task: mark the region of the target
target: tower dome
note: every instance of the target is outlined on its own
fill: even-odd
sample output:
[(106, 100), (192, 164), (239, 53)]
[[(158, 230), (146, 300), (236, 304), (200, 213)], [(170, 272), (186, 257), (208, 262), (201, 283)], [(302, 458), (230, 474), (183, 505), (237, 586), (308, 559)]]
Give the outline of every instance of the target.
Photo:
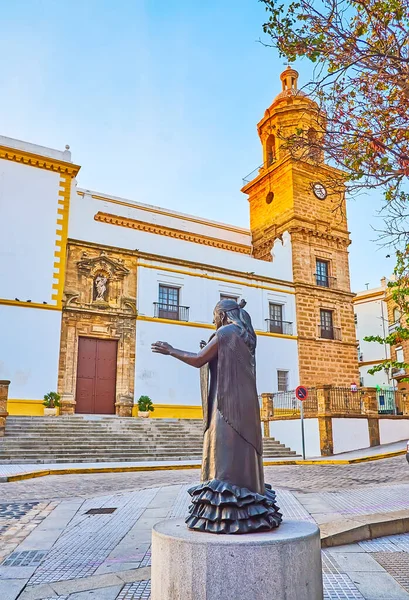
[(299, 73), (289, 65), (288, 65), (286, 69), (281, 73), (280, 77), (282, 84), (282, 91), (278, 94), (274, 100), (273, 104), (278, 100), (292, 96), (307, 96), (303, 91), (299, 90), (297, 85), (298, 81)]

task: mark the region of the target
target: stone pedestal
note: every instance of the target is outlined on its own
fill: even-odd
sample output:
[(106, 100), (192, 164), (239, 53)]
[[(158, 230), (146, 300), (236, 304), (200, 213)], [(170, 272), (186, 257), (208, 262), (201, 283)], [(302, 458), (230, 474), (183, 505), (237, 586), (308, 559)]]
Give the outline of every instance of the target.
[(74, 395), (69, 393), (64, 393), (61, 395), (60, 406), (60, 414), (63, 415), (70, 415), (75, 414), (75, 407), (76, 403), (74, 397)]
[(220, 535), (189, 531), (182, 519), (162, 521), (153, 527), (152, 546), (152, 600), (323, 600), (323, 593), (320, 540), (318, 526), (308, 522), (286, 521), (277, 529), (267, 533), (235, 535)]
[(8, 415), (7, 408), (8, 394), (8, 390), (10, 382), (9, 380), (0, 380), (0, 437), (4, 436), (5, 434), (6, 419)]
[(134, 403), (134, 398), (130, 395), (120, 395), (115, 405), (116, 409), (116, 415), (120, 417), (132, 417), (132, 411)]

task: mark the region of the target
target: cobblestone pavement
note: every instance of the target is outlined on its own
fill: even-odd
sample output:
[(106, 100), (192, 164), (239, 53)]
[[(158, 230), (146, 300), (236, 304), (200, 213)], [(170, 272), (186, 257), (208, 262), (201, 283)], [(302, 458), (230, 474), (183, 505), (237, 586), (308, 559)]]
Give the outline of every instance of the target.
[[(189, 499), (187, 492), (188, 485), (173, 485), (165, 487), (118, 493), (93, 498), (61, 501), (52, 514), (55, 523), (41, 532), (34, 530), (27, 540), (0, 565), (0, 599), (3, 591), (9, 592), (16, 586), (15, 594), (5, 596), (13, 600), (89, 600), (93, 598), (100, 600), (150, 600), (150, 538), (152, 524), (164, 518), (177, 518), (185, 514)], [(322, 554), (323, 564), (324, 600), (409, 600), (409, 533), (324, 550)], [(291, 491), (278, 488), (277, 493), (285, 518), (312, 521), (311, 515)], [(40, 507), (34, 503), (24, 503), (20, 505), (8, 505), (8, 510), (15, 515)], [(336, 509), (344, 509), (343, 493), (332, 492)], [(405, 503), (409, 507), (408, 485), (397, 484)], [(376, 496), (378, 487), (373, 486), (365, 488), (370, 503)], [(357, 494), (355, 500), (345, 508), (353, 511), (362, 498)], [(326, 497), (329, 492), (323, 492), (322, 497)]]
[(28, 536), (30, 532), (36, 528), (52, 511), (55, 507), (57, 502), (12, 502), (0, 503), (0, 563)]
[[(0, 484), (0, 496), (2, 500), (30, 501), (78, 496), (88, 497), (107, 493), (182, 483), (196, 482), (201, 475), (198, 469), (123, 473), (106, 473), (50, 476)], [(404, 455), (395, 458), (350, 465), (304, 466), (271, 466), (265, 468), (266, 481), (277, 487), (303, 492), (330, 491), (370, 485), (387, 485), (401, 483), (409, 483), (409, 467)]]
[[(87, 600), (94, 597), (103, 600), (150, 600), (150, 533), (153, 522), (166, 518), (179, 518), (185, 515), (189, 499), (186, 489), (201, 476), (198, 469), (150, 472), (90, 474), (53, 476), (0, 484), (0, 599), (3, 569), (5, 569), (7, 584), (16, 585), (15, 599), (28, 600), (30, 591), (37, 591), (44, 600)], [(403, 456), (385, 460), (351, 465), (265, 467), (266, 478), (277, 490), (280, 507), (287, 519), (315, 520), (320, 524), (331, 520), (384, 511), (409, 510), (409, 468)], [(379, 600), (372, 590), (383, 590), (379, 598), (409, 600), (409, 534), (323, 551), (324, 600)], [(98, 588), (101, 578), (113, 578), (112, 583)], [(90, 589), (75, 587), (80, 580)], [(55, 530), (55, 539), (50, 543), (50, 536)], [(23, 574), (11, 580), (18, 571)]]

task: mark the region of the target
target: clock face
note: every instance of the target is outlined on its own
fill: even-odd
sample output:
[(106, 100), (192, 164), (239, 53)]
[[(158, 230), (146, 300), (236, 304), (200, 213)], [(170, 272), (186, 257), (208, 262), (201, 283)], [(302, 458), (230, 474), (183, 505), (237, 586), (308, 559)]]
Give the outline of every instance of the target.
[(323, 200), (325, 199), (327, 195), (327, 191), (324, 185), (318, 182), (313, 184), (313, 191), (315, 195), (318, 199)]

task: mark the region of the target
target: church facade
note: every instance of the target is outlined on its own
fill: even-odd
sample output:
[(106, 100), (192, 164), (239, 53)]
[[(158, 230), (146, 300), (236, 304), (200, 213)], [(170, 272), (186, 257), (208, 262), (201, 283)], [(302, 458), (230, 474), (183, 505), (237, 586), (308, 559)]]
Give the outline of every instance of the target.
[(295, 158), (281, 148), (277, 132), (307, 125), (314, 104), (297, 89), (297, 72), (289, 68), (281, 75), (282, 89), (257, 126), (263, 150), (263, 165), (244, 182), (243, 192), (249, 198), (250, 229), (244, 229), (77, 187), (78, 165), (72, 162), (69, 148), (62, 152), (0, 136), (0, 258), (0, 379), (10, 379), (9, 410), (10, 414), (42, 414), (41, 397), (53, 389), (62, 396), (62, 414), (83, 413), (135, 415), (138, 397), (147, 394), (155, 405), (154, 417), (201, 417), (198, 372), (150, 352), (151, 342), (162, 339), (178, 347), (193, 351), (212, 334), (212, 309), (221, 298), (245, 299), (257, 334), (257, 381), (259, 393), (292, 390), (300, 383), (311, 387), (327, 383), (345, 387), (358, 379), (358, 358), (348, 260), (349, 237), (342, 189), (335, 198), (325, 187), (332, 168), (321, 161), (319, 165)]

